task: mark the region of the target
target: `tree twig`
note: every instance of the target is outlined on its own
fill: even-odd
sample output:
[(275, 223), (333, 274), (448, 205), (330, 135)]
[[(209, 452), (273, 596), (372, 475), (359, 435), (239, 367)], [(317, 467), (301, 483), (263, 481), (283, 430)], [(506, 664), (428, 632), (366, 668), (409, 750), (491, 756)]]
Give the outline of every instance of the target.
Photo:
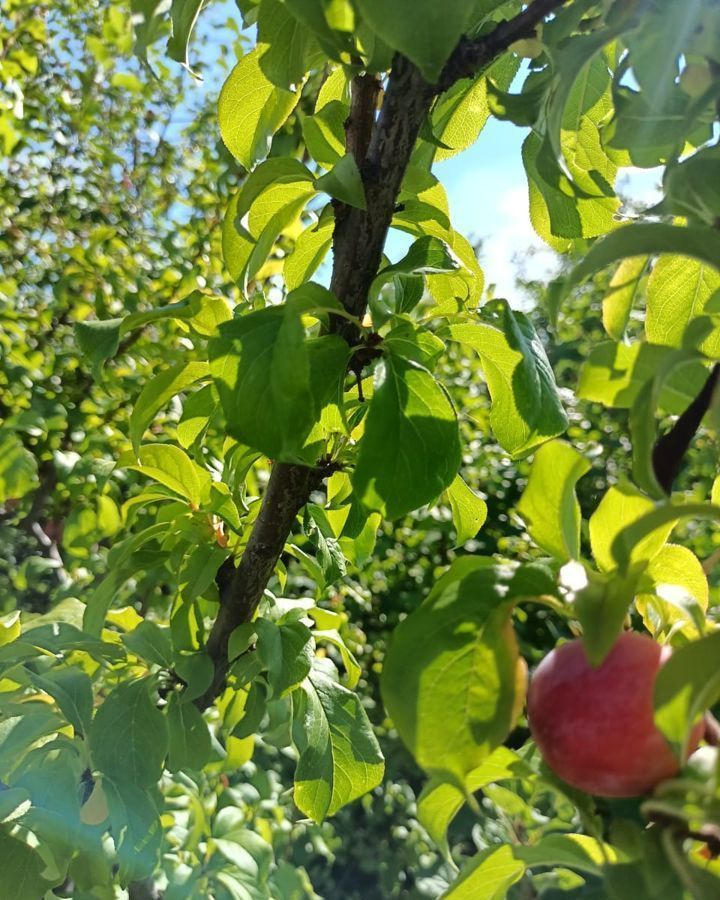
[(536, 0), (526, 6), (524, 10), (512, 19), (504, 21), (487, 34), (474, 38), (463, 37), (451, 55), (443, 69), (438, 82), (439, 93), (445, 91), (459, 80), (473, 77), (516, 41), (535, 36), (537, 26), (549, 15), (569, 1), (567, 0)]
[(711, 371), (703, 387), (697, 396), (677, 420), (670, 430), (656, 441), (652, 454), (652, 460), (656, 479), (666, 494), (670, 495), (675, 480), (680, 471), (685, 454), (711, 404), (720, 376), (720, 364), (716, 364)]

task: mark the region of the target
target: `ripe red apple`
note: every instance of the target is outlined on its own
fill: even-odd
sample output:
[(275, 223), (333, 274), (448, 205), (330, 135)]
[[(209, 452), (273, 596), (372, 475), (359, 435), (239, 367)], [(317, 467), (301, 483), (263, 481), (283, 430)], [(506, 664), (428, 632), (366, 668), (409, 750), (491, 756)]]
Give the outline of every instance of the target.
[[(581, 640), (570, 641), (553, 650), (540, 664), (530, 682), (528, 714), (532, 735), (544, 759), (557, 775), (574, 787), (591, 794), (609, 797), (630, 797), (647, 793), (658, 783), (676, 774), (680, 764), (663, 735), (655, 726), (653, 716), (653, 690), (657, 671), (671, 653), (670, 649), (639, 633), (625, 632), (619, 638), (601, 665), (594, 669), (588, 661)], [(703, 722), (695, 727), (691, 736), (689, 753), (696, 748), (703, 732)]]

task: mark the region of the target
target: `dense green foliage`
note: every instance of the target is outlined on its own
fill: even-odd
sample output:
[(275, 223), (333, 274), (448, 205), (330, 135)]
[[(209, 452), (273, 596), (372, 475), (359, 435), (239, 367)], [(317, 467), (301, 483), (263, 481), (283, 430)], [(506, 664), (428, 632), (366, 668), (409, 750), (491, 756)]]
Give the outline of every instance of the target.
[[(560, 640), (581, 634), (590, 662), (600, 665), (623, 628), (635, 627), (676, 648), (655, 687), (655, 721), (681, 759), (692, 724), (718, 700), (716, 413), (713, 364), (720, 359), (720, 155), (720, 5), (714, 0), (536, 0), (525, 8), (516, 0), (238, 0), (239, 10), (201, 0), (11, 3), (0, 16), (0, 863), (16, 897), (312, 898), (717, 897), (720, 786), (717, 748), (706, 745), (650, 796), (620, 801), (589, 797), (569, 788), (541, 762), (524, 716), (526, 673)], [(554, 283), (524, 285), (533, 302), (492, 297), (470, 241), (456, 230), (435, 163), (471, 146), (491, 116), (522, 127), (531, 219), (539, 236), (564, 259)], [(627, 210), (616, 192), (617, 176), (630, 166), (662, 170), (662, 201), (650, 210)], [(391, 261), (382, 253), (388, 226), (408, 237), (406, 255)]]

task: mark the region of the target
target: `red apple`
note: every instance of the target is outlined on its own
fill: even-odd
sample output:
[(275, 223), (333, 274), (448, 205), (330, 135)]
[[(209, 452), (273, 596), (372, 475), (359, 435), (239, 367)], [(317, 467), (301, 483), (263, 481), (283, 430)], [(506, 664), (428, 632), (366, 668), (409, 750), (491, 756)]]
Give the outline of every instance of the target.
[[(556, 648), (541, 662), (530, 682), (528, 705), (530, 729), (542, 756), (555, 773), (572, 786), (590, 794), (609, 797), (630, 797), (647, 793), (660, 782), (676, 774), (680, 764), (663, 735), (655, 726), (653, 715), (653, 690), (657, 671), (671, 653), (670, 649), (639, 633), (625, 632), (619, 638), (601, 665), (594, 669), (588, 661), (581, 640), (573, 640)], [(689, 753), (696, 748), (703, 732), (702, 721), (692, 731)]]

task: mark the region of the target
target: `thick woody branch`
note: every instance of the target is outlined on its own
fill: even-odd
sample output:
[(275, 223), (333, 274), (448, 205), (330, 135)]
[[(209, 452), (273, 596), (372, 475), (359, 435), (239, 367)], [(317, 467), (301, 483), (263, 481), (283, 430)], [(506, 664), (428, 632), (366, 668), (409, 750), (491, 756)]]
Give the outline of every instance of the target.
[[(346, 123), (347, 148), (354, 156), (363, 180), (366, 202), (364, 210), (336, 202), (331, 289), (351, 315), (361, 319), (366, 312), (369, 289), (377, 272), (403, 178), (422, 125), (431, 108), (434, 98), (457, 80), (477, 73), (516, 40), (533, 34), (535, 25), (566, 0), (537, 0), (513, 20), (499, 24), (493, 32), (472, 41), (463, 39), (450, 59), (437, 85), (430, 85), (411, 62), (399, 54), (395, 56), (379, 114), (376, 110), (381, 87), (374, 75), (360, 75), (353, 78), (350, 114)], [(224, 687), (229, 668), (228, 643), (233, 629), (252, 619), (299, 512), (322, 481), (323, 471), (285, 463), (274, 465), (260, 509), (239, 565), (233, 572), (224, 567), (219, 574), (220, 608), (206, 646), (216, 668), (212, 685), (195, 703), (201, 709), (211, 704)], [(358, 337), (355, 325), (337, 316), (332, 321), (332, 329), (353, 344)]]

